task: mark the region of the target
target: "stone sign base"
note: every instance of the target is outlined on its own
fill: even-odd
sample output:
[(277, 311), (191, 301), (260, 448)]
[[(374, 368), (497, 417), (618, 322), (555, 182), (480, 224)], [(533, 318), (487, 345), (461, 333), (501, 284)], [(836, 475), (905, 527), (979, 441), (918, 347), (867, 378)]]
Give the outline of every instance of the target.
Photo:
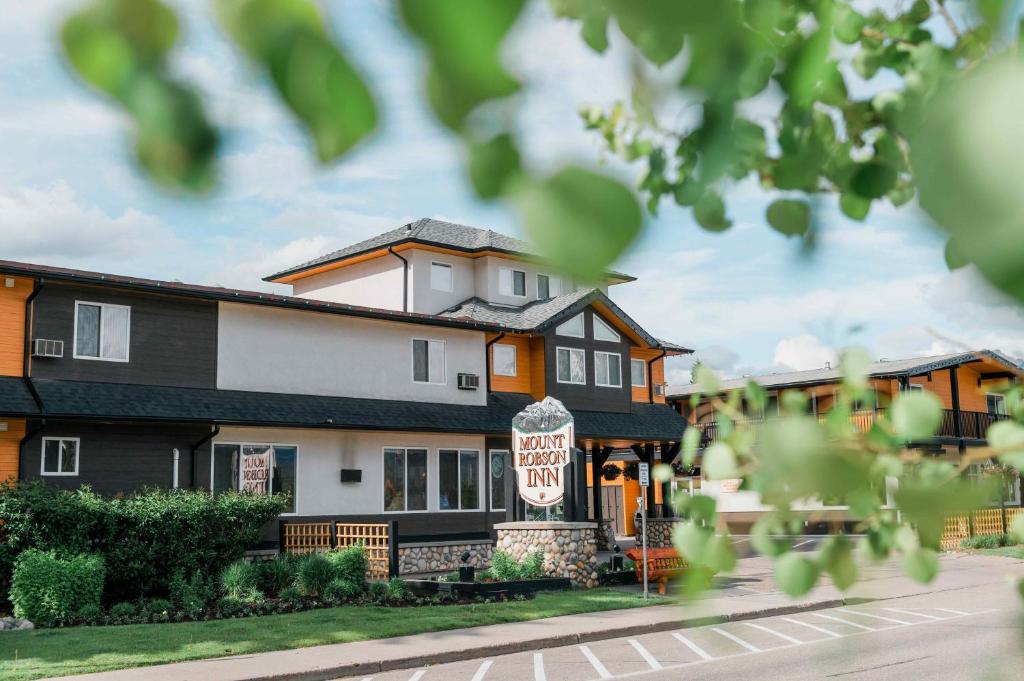
[(648, 546), (655, 548), (668, 548), (673, 546), (672, 536), (675, 525), (680, 522), (680, 518), (648, 518), (647, 521), (646, 531)]
[(567, 577), (580, 587), (589, 588), (599, 586), (597, 568), (597, 524), (592, 522), (523, 521), (496, 524), (497, 538), (495, 549), (500, 549), (520, 561), (530, 554), (539, 551), (545, 555), (544, 565), (545, 575), (549, 577)]

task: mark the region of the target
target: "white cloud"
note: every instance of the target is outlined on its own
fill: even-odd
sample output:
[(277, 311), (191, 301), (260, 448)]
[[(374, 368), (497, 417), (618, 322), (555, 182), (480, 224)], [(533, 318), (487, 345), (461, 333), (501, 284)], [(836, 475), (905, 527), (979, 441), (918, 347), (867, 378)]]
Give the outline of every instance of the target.
[(339, 242), (324, 236), (318, 235), (310, 237), (303, 237), (276, 248), (259, 242), (255, 243), (244, 240), (235, 240), (225, 241), (222, 246), (225, 265), (209, 273), (208, 280), (212, 285), (249, 290), (265, 290), (288, 294), (291, 287), (261, 282), (262, 277), (315, 258), (338, 248)]
[(837, 359), (837, 353), (835, 349), (825, 344), (816, 336), (808, 333), (781, 339), (776, 345), (773, 357), (773, 363), (777, 366), (796, 371), (821, 368), (829, 364), (835, 367)]

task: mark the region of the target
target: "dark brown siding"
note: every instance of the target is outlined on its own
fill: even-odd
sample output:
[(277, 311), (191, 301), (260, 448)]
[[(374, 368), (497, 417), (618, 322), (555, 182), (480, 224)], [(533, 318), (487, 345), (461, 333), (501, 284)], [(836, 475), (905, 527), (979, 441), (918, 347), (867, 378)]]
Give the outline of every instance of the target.
[[(591, 411), (631, 412), (632, 394), (629, 375), (629, 363), (631, 343), (624, 334), (620, 334), (621, 342), (596, 341), (593, 337), (593, 317), (596, 313), (590, 308), (584, 311), (585, 327), (585, 338), (579, 338), (557, 335), (554, 327), (545, 333), (545, 380), (547, 394), (562, 401), (570, 411), (575, 409)], [(557, 381), (556, 347), (585, 349), (586, 355), (586, 385), (580, 385), (561, 383)], [(613, 352), (620, 354), (622, 387), (597, 387), (595, 379), (595, 351)]]
[[(34, 303), (33, 338), (64, 340), (64, 357), (59, 359), (35, 359), (32, 368), (33, 377), (72, 380), (210, 388), (216, 388), (217, 324), (217, 303), (141, 293), (125, 292), (100, 287), (76, 286), (47, 283)], [(131, 306), (129, 362), (73, 359), (75, 301), (107, 303)]]
[[(189, 487), (191, 480), (190, 447), (209, 433), (209, 426), (196, 425), (101, 424), (49, 421), (42, 432), (27, 443), (21, 453), (21, 474), (23, 479), (32, 480), (41, 478), (51, 485), (67, 489), (74, 489), (88, 483), (95, 492), (107, 495), (126, 494), (148, 486), (171, 488), (173, 475), (173, 449), (179, 449), (179, 487)], [(79, 467), (77, 476), (40, 476), (43, 437), (80, 437)], [(203, 476), (200, 467), (197, 482), (200, 487), (209, 482), (209, 475)], [(199, 458), (208, 462), (208, 454)]]

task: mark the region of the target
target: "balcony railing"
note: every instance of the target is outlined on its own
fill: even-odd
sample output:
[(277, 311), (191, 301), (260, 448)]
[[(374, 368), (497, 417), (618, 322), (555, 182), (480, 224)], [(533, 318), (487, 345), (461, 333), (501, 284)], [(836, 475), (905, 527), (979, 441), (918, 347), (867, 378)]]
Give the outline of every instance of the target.
[[(960, 428), (958, 433), (955, 411), (948, 409), (943, 411), (943, 417), (936, 436), (983, 440), (988, 429), (993, 423), (1009, 418), (1005, 415), (985, 412), (961, 411), (959, 421)], [(875, 421), (878, 411), (861, 411), (851, 414), (850, 421), (858, 432), (866, 432)], [(706, 446), (718, 440), (720, 435), (718, 422), (709, 422), (696, 425), (702, 430), (701, 447)], [(739, 423), (744, 424), (764, 422), (766, 419), (749, 419)], [(827, 415), (818, 415), (819, 420), (824, 420)]]

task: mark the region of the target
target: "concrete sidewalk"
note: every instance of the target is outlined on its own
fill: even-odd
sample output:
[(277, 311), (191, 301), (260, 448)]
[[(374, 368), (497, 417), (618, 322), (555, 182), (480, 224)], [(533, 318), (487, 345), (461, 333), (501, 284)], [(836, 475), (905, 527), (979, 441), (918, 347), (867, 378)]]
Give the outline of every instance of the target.
[[(833, 607), (852, 601), (886, 599), (955, 589), (1006, 580), (1006, 569), (1019, 575), (1024, 563), (980, 557), (944, 559), (941, 576), (933, 585), (918, 585), (900, 576), (894, 565), (879, 566), (846, 597), (830, 586), (819, 587), (805, 598), (793, 599), (775, 591), (753, 592), (740, 596), (704, 598), (687, 604), (656, 606), (559, 617), (526, 622), (493, 625), (369, 641), (338, 644), (122, 670), (78, 676), (74, 679), (94, 681), (126, 681), (143, 677), (149, 681), (251, 681), (277, 679), (320, 681), (456, 661), (703, 625), (713, 621), (733, 621)], [(740, 572), (749, 575), (767, 572), (767, 561), (754, 560), (741, 567)]]

